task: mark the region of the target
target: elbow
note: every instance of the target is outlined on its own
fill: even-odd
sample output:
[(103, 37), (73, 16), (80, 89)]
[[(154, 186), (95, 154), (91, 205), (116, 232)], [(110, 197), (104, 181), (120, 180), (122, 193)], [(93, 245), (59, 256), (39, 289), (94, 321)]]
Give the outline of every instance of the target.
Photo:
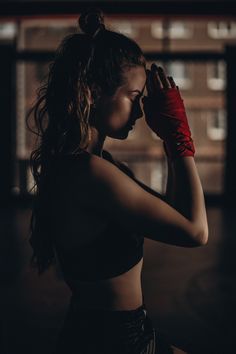
[(202, 231), (198, 233), (197, 240), (198, 246), (203, 246), (207, 244), (208, 242), (208, 228), (207, 226), (204, 230), (200, 230)]

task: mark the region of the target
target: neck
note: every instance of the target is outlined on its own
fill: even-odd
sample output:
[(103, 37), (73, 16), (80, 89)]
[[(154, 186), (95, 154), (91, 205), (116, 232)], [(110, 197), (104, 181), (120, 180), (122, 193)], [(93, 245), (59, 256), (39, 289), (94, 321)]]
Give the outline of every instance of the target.
[(105, 141), (106, 136), (101, 134), (95, 127), (90, 127), (90, 131), (91, 135), (90, 137), (90, 141), (86, 149), (89, 153), (94, 154), (98, 156), (102, 157), (103, 145)]

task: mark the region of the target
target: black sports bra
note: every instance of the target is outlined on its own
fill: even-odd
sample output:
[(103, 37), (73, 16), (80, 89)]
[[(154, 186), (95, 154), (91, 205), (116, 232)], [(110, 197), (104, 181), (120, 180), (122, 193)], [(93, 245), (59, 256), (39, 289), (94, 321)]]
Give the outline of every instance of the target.
[[(91, 280), (105, 279), (117, 276), (129, 270), (143, 258), (143, 246), (144, 240), (143, 236), (129, 230), (122, 226), (114, 219), (110, 221), (104, 232), (95, 240), (90, 244), (76, 246), (68, 251), (64, 248), (60, 247), (55, 241), (55, 249), (57, 254), (61, 269), (66, 279)], [(110, 153), (103, 151), (103, 157), (113, 163), (125, 173), (132, 177), (134, 176), (131, 170), (123, 164), (114, 161)], [(83, 157), (74, 156), (73, 159), (83, 160)], [(79, 228), (80, 226), (78, 222), (78, 238), (79, 236)], [(84, 158), (91, 154), (87, 153)]]

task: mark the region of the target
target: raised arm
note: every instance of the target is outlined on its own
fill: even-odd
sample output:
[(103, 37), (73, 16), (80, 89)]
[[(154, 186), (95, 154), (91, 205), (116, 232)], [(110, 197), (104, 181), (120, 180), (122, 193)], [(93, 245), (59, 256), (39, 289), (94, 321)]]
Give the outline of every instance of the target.
[(203, 190), (194, 159), (195, 150), (183, 102), (178, 89), (172, 77), (167, 76), (162, 68), (152, 64), (151, 71), (147, 71), (148, 76), (147, 85), (148, 96), (144, 98), (144, 108), (146, 121), (149, 126), (163, 141), (163, 145), (167, 156), (168, 166), (168, 178), (166, 192), (166, 197), (169, 203), (184, 216), (191, 220), (195, 221), (203, 231), (202, 236), (202, 241), (204, 245), (207, 241), (208, 235), (208, 228)]
[(148, 238), (170, 244), (187, 247), (192, 247), (204, 244), (205, 240), (204, 229), (197, 219), (198, 215), (194, 214), (188, 219), (164, 201), (148, 192), (136, 183), (133, 179), (126, 175), (111, 163), (94, 155), (90, 162), (90, 171), (91, 179), (89, 183), (89, 188), (90, 194), (87, 199), (88, 206), (114, 220), (126, 228), (146, 236)]

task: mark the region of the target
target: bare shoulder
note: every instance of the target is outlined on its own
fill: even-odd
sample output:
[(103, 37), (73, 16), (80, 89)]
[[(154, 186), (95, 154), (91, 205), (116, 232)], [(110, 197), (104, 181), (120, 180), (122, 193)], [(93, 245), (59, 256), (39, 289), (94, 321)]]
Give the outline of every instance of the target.
[[(101, 191), (105, 191), (114, 197), (121, 198), (125, 195), (129, 195), (135, 197), (141, 189), (133, 179), (112, 163), (95, 155), (93, 155), (90, 160), (89, 165), (89, 172), (92, 179), (97, 186), (99, 186)], [(126, 197), (123, 201), (125, 202)]]

